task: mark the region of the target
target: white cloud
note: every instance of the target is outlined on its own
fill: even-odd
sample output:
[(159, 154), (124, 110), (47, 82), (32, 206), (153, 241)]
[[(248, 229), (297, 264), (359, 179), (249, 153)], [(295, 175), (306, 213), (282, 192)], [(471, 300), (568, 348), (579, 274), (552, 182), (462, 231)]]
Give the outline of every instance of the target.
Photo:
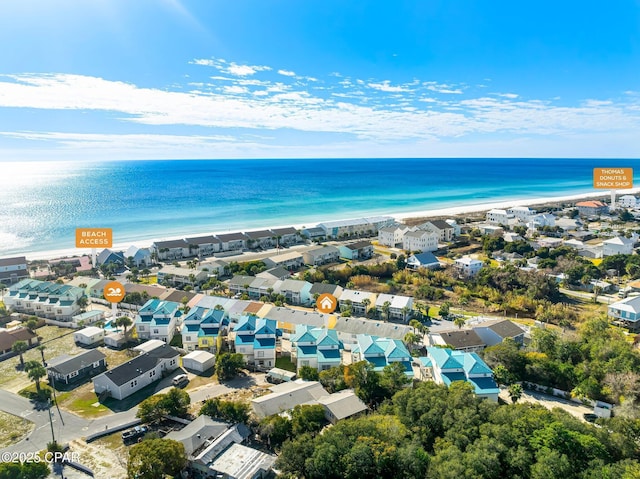
[(230, 86), (224, 86), (223, 89), (224, 92), (230, 94), (244, 94), (249, 92), (248, 88), (236, 85), (232, 85)]
[(518, 94), (512, 93), (498, 93), (497, 95), (504, 98), (515, 99), (516, 99), (520, 96)]
[(281, 75), (290, 77), (294, 77), (296, 76), (295, 72), (287, 70), (281, 70), (283, 69), (277, 71), (277, 73)]
[(253, 75), (257, 72), (262, 71), (267, 71), (272, 69), (267, 66), (257, 66), (243, 65), (239, 65), (235, 63), (230, 63), (228, 68), (222, 70), (222, 71), (233, 75), (240, 76), (244, 76)]
[(388, 80), (384, 81), (379, 83), (368, 83), (367, 86), (373, 89), (385, 92), (408, 92), (411, 90), (402, 86), (397, 85), (393, 87)]

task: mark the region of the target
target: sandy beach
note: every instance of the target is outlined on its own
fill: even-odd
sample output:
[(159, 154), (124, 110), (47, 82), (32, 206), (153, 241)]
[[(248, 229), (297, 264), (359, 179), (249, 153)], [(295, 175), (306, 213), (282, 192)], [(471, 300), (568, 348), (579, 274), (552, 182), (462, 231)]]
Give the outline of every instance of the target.
[[(419, 218), (424, 219), (447, 216), (451, 217), (473, 213), (485, 212), (492, 209), (502, 209), (517, 206), (533, 206), (547, 204), (571, 202), (588, 199), (606, 199), (608, 204), (610, 197), (610, 192), (595, 192), (566, 196), (550, 197), (492, 202), (437, 209), (412, 211), (399, 214), (388, 213), (399, 222)], [(91, 256), (91, 249), (68, 248), (70, 249), (55, 250), (23, 253), (29, 261), (56, 259), (60, 258), (86, 255)], [(195, 237), (220, 234), (227, 234), (231, 231), (223, 231), (191, 234), (187, 232), (181, 236), (162, 237), (141, 240), (128, 243), (115, 243), (111, 249), (118, 251), (123, 251), (129, 248), (132, 244), (141, 247), (148, 247), (156, 241), (162, 241), (180, 239), (187, 237)], [(244, 230), (248, 231), (275, 228), (293, 227), (297, 229), (311, 226), (308, 222), (304, 223), (281, 225), (266, 225)], [(617, 198), (623, 195), (640, 193), (640, 188), (616, 191)], [(340, 218), (328, 218), (324, 221), (333, 221)], [(101, 249), (97, 249), (99, 254)]]

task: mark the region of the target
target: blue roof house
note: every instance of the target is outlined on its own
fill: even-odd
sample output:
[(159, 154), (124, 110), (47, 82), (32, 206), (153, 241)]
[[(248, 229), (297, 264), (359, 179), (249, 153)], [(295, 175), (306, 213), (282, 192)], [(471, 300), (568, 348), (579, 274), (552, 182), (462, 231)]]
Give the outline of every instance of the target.
[(353, 362), (365, 360), (373, 364), (375, 370), (379, 372), (383, 370), (385, 366), (395, 362), (399, 362), (404, 366), (407, 377), (412, 378), (414, 377), (413, 369), (411, 365), (412, 357), (403, 342), (397, 339), (392, 339), (363, 334), (357, 335), (357, 344), (353, 349), (351, 354)]
[(292, 361), (296, 362), (298, 370), (303, 366), (308, 366), (313, 367), (320, 371), (339, 366), (341, 362), (342, 355), (341, 352), (344, 348), (343, 344), (338, 338), (337, 331), (324, 328), (317, 328), (307, 325), (297, 325), (295, 333), (291, 336), (292, 352)]
[(136, 328), (139, 339), (147, 340), (154, 339), (162, 340), (166, 343), (170, 343), (175, 333), (182, 315), (181, 307), (180, 303), (169, 301), (164, 301), (157, 299), (151, 299), (145, 303), (139, 311), (134, 323)]
[(236, 352), (242, 354), (246, 363), (260, 370), (268, 370), (275, 366), (276, 352), (276, 341), (278, 334), (276, 321), (271, 319), (259, 318), (254, 315), (243, 315), (234, 327), (235, 339), (235, 346)]
[(184, 317), (182, 329), (183, 348), (188, 351), (205, 350), (211, 353), (215, 354), (217, 346), (217, 339), (221, 331), (224, 332), (228, 325), (229, 321), (227, 314), (224, 310), (196, 306), (190, 310), (188, 314)]
[(427, 347), (427, 358), (420, 358), (419, 363), (426, 368), (431, 369), (431, 375), (434, 381), (439, 384), (444, 384), (448, 386), (455, 381), (464, 381), (469, 383), (473, 386), (477, 396), (498, 402), (499, 389), (493, 377), (493, 372), (475, 352), (471, 353), (442, 348)]

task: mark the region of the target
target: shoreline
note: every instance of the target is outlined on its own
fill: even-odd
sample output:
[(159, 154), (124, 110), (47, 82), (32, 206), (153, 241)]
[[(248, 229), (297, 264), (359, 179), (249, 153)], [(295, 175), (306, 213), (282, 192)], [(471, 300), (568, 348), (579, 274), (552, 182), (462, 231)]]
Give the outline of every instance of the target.
[[(501, 209), (518, 206), (534, 206), (552, 203), (569, 202), (590, 199), (610, 198), (610, 193), (603, 190), (571, 195), (524, 199), (504, 200), (458, 206), (415, 211), (393, 214), (381, 214), (383, 213), (353, 216), (349, 218), (341, 218), (327, 219), (323, 221), (331, 221), (369, 216), (390, 216), (399, 222), (448, 216), (458, 216), (466, 214), (485, 212), (494, 209)], [(134, 240), (127, 243), (114, 243), (112, 250), (124, 251), (133, 245), (140, 247), (149, 247), (154, 242), (220, 234), (227, 234), (231, 232), (259, 230), (263, 229), (292, 227), (299, 229), (310, 224), (310, 222), (293, 224), (256, 226), (251, 228), (199, 233), (185, 233), (178, 236), (168, 236), (149, 239)], [(29, 253), (18, 253), (11, 256), (25, 256), (28, 261), (37, 261), (85, 256), (91, 256), (91, 249), (68, 248), (56, 250), (37, 251)], [(640, 188), (633, 188), (624, 190), (616, 191), (616, 197), (630, 194), (634, 195), (640, 193)], [(98, 255), (103, 248), (98, 248)]]

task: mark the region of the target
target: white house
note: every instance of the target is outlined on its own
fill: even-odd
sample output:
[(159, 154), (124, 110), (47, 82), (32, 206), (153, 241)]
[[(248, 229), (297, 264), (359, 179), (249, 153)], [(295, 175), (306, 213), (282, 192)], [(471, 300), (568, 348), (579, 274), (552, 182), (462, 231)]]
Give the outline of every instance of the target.
[(6, 307), (18, 312), (37, 316), (58, 321), (68, 322), (81, 311), (79, 300), (84, 297), (85, 293), (84, 289), (68, 285), (29, 279), (25, 279), (9, 287), (8, 293), (3, 298)]
[(262, 318), (251, 315), (247, 315), (242, 317), (234, 328), (235, 338), (235, 348), (237, 353), (242, 354), (246, 364), (251, 365), (261, 370), (268, 370), (275, 366), (276, 352), (277, 324), (275, 320)]
[(632, 254), (634, 249), (634, 242), (632, 239), (622, 236), (606, 239), (602, 244), (603, 248), (603, 256), (610, 256), (618, 254)]
[(403, 321), (407, 321), (411, 318), (413, 306), (413, 298), (405, 296), (386, 294), (379, 294), (376, 300), (375, 305), (376, 308), (380, 317), (384, 318), (386, 314), (384, 311), (387, 303), (389, 308), (389, 319), (394, 319)]
[(404, 235), (402, 245), (403, 249), (407, 251), (428, 252), (436, 251), (438, 248), (438, 242), (439, 238), (438, 233), (432, 231), (419, 230), (408, 232)]
[(285, 227), (283, 228), (273, 228), (270, 230), (272, 235), (275, 239), (276, 246), (287, 245), (287, 246), (295, 244), (301, 240), (300, 235), (296, 229), (292, 227)]
[(90, 326), (74, 332), (74, 343), (84, 346), (92, 346), (97, 345), (102, 343), (104, 339), (104, 330), (101, 328)]
[(204, 283), (208, 278), (208, 274), (204, 271), (170, 265), (166, 265), (157, 272), (157, 281), (161, 284), (166, 282), (174, 286), (181, 285), (189, 285), (194, 286)]
[(270, 387), (271, 393), (256, 398), (251, 400), (251, 404), (254, 412), (259, 419), (293, 409), (295, 406), (317, 401), (320, 398), (328, 395), (328, 393), (318, 381), (307, 381), (300, 379), (294, 381), (286, 382)]
[(244, 233), (238, 232), (239, 233), (219, 234), (216, 236), (220, 243), (221, 251), (240, 251), (247, 248), (247, 243), (249, 239)]
[(529, 221), (536, 215), (536, 211), (530, 208), (525, 206), (525, 207), (520, 206), (518, 207), (512, 207), (507, 210), (507, 214), (511, 216), (516, 218), (519, 222), (525, 223)]
[(389, 227), (381, 228), (378, 232), (378, 238), (379, 244), (386, 246), (392, 247), (396, 247), (402, 244), (404, 236), (407, 232), (415, 230), (407, 225), (394, 225)]
[(341, 238), (351, 236), (370, 236), (377, 235), (379, 229), (393, 225), (395, 222), (394, 217), (384, 216), (374, 217), (332, 221), (318, 224), (317, 227), (322, 228), (327, 238)]
[(465, 277), (473, 277), (481, 270), (483, 266), (483, 262), (479, 260), (472, 258), (468, 256), (463, 257), (455, 260), (454, 263), (454, 268), (459, 275)]
[(425, 223), (419, 226), (418, 229), (431, 232), (436, 234), (439, 241), (448, 242), (452, 241), (454, 237), (455, 233), (455, 229), (452, 225), (445, 221), (441, 220), (433, 220)]
[(618, 205), (623, 208), (631, 209), (632, 208), (636, 208), (638, 204), (637, 202), (637, 198), (635, 196), (631, 195), (624, 195), (619, 198), (618, 199)]
[(212, 235), (205, 235), (207, 236), (185, 238), (185, 241), (192, 252), (196, 252), (199, 257), (210, 256), (217, 252), (221, 251), (221, 241)]
[(352, 260), (363, 260), (371, 258), (373, 255), (374, 249), (372, 244), (368, 241), (361, 241), (357, 242), (338, 246), (340, 257)]
[(508, 225), (510, 219), (514, 218), (514, 216), (509, 214), (506, 210), (502, 209), (491, 209), (486, 214), (486, 221), (491, 224), (497, 225), (501, 224), (504, 225)]
[(100, 399), (110, 397), (120, 400), (124, 399), (150, 384), (160, 380), (165, 375), (179, 367), (179, 352), (166, 343), (147, 352), (143, 352), (138, 356), (108, 371), (97, 376), (93, 380), (95, 393)]
[(531, 217), (525, 225), (530, 229), (534, 229), (541, 228), (545, 226), (549, 226), (552, 227), (556, 225), (556, 219), (554, 215), (549, 213), (544, 213), (540, 214), (537, 214)]
[(301, 268), (304, 264), (303, 255), (296, 251), (292, 251), (285, 253), (281, 254), (272, 256), (263, 260), (263, 261), (267, 267), (272, 268), (278, 266), (280, 266), (292, 271)]
[(189, 246), (184, 239), (178, 239), (176, 240), (159, 241), (152, 244), (152, 248), (155, 252), (159, 260), (167, 261), (168, 260), (176, 260), (194, 255), (190, 251)]

